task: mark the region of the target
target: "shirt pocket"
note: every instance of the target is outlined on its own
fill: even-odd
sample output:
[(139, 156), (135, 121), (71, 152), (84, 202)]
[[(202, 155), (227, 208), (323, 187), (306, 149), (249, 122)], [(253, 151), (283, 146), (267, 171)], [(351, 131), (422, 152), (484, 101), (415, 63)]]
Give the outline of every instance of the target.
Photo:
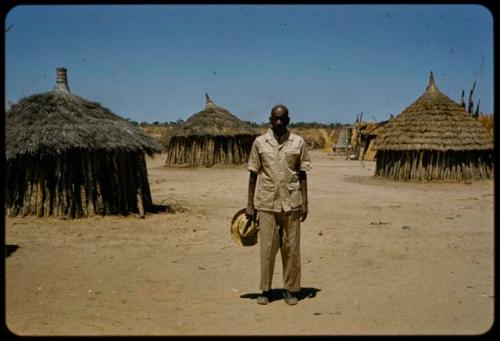
[(273, 206), (276, 192), (276, 188), (272, 185), (260, 185), (257, 190), (255, 201), (256, 206), (263, 206), (269, 208)]
[(302, 204), (302, 194), (299, 183), (292, 183), (287, 186), (289, 194), (289, 199), (290, 207), (292, 208), (296, 208), (301, 206)]
[(285, 156), (288, 168), (289, 168), (294, 171), (295, 171), (299, 168), (300, 162), (299, 164), (300, 156), (300, 148), (295, 148), (293, 149), (288, 150), (285, 152)]
[(269, 166), (273, 164), (275, 156), (274, 157), (274, 153), (267, 151), (263, 151), (259, 153), (259, 154), (262, 165), (266, 165)]

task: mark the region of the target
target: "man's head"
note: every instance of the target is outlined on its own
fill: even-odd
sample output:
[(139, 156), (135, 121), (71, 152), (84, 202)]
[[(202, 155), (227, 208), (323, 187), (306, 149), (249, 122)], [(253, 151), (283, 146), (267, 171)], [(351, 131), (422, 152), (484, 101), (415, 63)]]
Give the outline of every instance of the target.
[(290, 121), (288, 110), (285, 106), (280, 104), (273, 107), (271, 111), (270, 121), (272, 129), (275, 133), (279, 135), (283, 135), (286, 131), (286, 129)]

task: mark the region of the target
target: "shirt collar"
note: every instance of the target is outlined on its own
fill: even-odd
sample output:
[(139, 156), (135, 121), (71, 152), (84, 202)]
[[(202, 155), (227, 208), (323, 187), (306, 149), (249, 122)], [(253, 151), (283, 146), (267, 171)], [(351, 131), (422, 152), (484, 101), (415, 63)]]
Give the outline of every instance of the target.
[[(266, 133), (265, 136), (265, 140), (277, 145), (278, 143), (278, 142), (274, 136), (273, 132), (271, 128), (269, 128)], [(287, 141), (289, 141), (293, 140), (292, 135), (292, 134), (289, 129), (288, 131), (287, 129), (288, 133), (288, 137)]]

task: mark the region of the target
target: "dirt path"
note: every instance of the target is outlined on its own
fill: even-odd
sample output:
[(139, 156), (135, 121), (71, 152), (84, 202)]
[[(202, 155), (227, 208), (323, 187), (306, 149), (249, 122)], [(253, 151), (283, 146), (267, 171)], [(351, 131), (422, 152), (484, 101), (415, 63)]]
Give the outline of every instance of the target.
[(148, 215), (144, 220), (136, 217), (99, 217), (77, 220), (63, 220), (51, 218), (6, 218), (6, 244), (19, 246), (6, 259), (6, 323), (12, 332), (22, 335), (238, 335), (305, 334), (309, 335), (384, 334), (476, 334), (486, 332), (493, 322), (493, 251), (493, 180), (471, 184), (441, 184), (397, 183), (372, 178), (374, 162), (350, 161), (318, 151), (312, 151), (313, 168), (309, 175), (310, 213), (302, 228), (302, 284), (305, 289), (297, 306), (287, 306), (278, 294), (282, 286), (279, 254), (275, 270), (274, 284), (276, 299), (266, 306), (257, 305), (255, 299), (258, 292), (259, 270), (258, 247), (243, 248), (232, 242), (228, 225), (234, 212), (246, 204), (247, 172), (244, 168), (186, 169), (163, 167), (163, 154), (147, 161), (153, 201), (181, 208), (178, 212)]

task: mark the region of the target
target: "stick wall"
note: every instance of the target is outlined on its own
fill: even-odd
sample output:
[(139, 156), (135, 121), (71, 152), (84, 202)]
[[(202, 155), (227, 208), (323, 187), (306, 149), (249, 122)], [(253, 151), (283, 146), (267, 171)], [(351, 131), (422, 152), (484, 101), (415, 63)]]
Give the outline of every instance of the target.
[(377, 152), (377, 157), (375, 175), (398, 180), (448, 180), (461, 182), (465, 181), (487, 179), (493, 178), (493, 156), (491, 151), (444, 152), (436, 151), (390, 151), (382, 150)]
[(179, 136), (173, 137), (169, 142), (166, 153), (167, 155), (165, 165), (187, 165), (190, 167), (211, 167), (217, 164), (226, 165), (238, 165), (247, 162), (253, 141), (256, 136), (250, 136), (242, 135), (229, 137), (217, 136), (188, 136), (190, 137)]
[(126, 215), (130, 213), (138, 213), (142, 216), (153, 207), (148, 180), (145, 158), (143, 152), (105, 151), (86, 151), (74, 149), (60, 155), (42, 157), (41, 155), (19, 157), (6, 162), (6, 211), (9, 216), (26, 215), (47, 216), (62, 216), (70, 218), (79, 218), (97, 215)]

